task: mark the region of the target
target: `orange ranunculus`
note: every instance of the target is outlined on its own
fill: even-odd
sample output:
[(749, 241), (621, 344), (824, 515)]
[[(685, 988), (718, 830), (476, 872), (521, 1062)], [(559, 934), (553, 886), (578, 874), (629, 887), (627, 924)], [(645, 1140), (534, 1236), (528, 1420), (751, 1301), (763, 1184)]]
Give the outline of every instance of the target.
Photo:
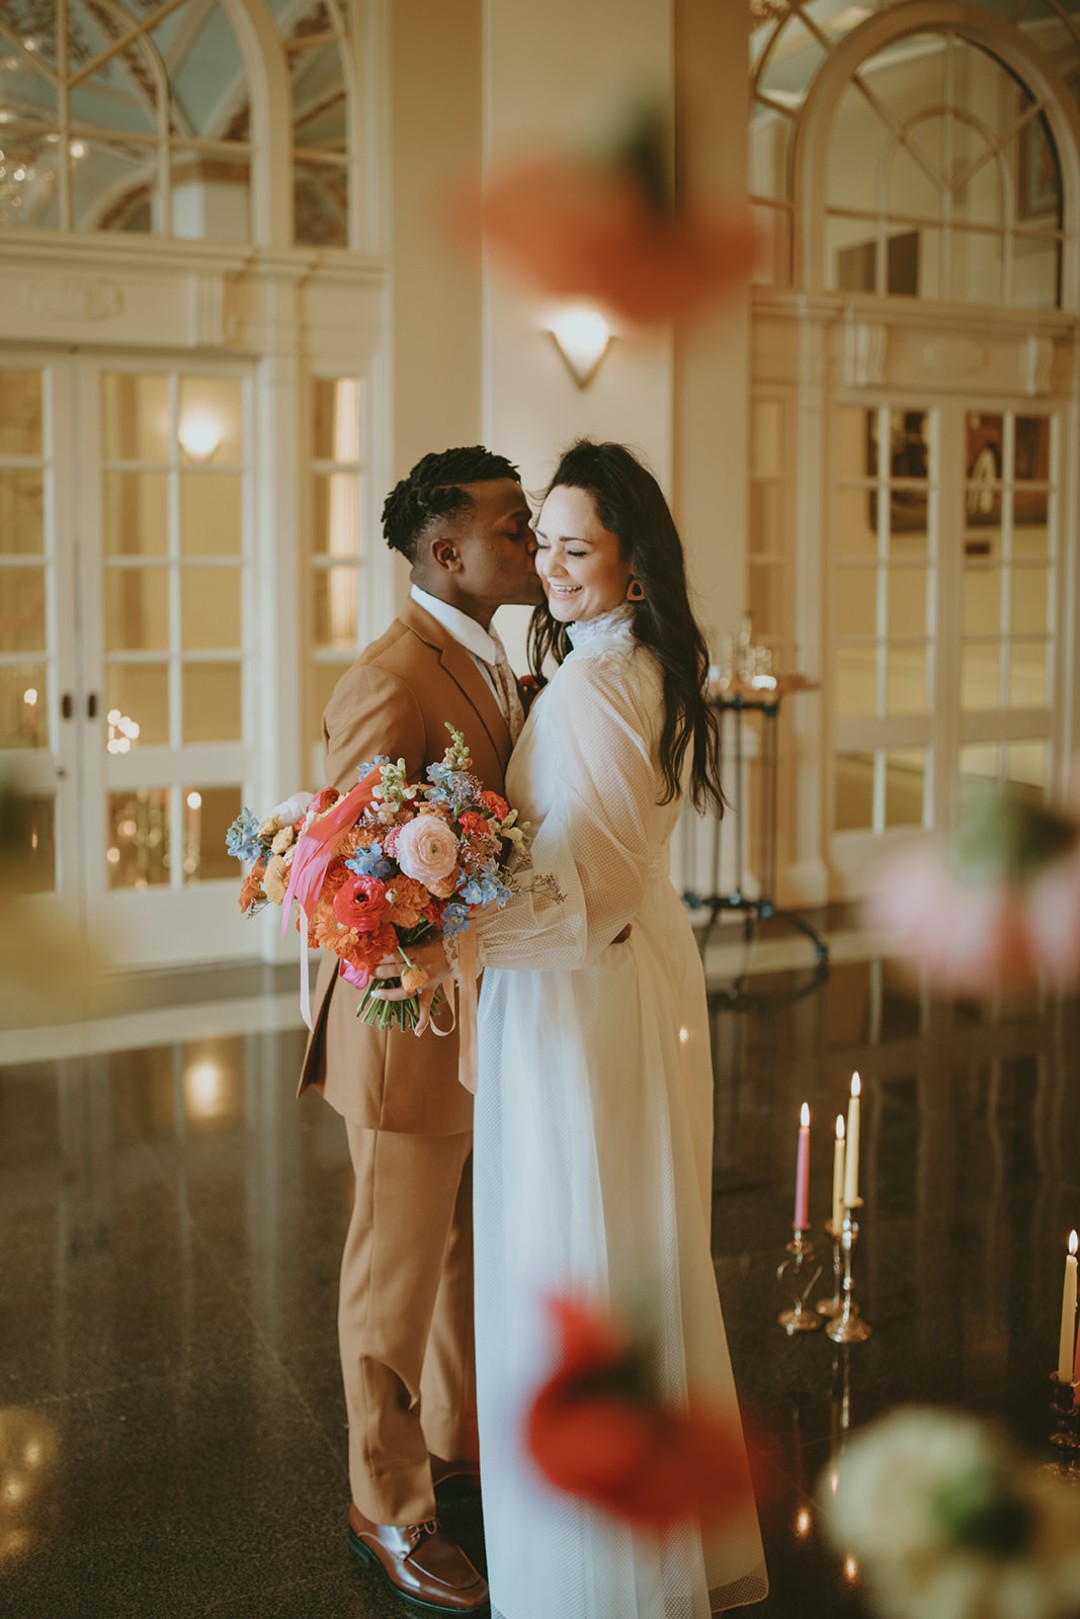
[(239, 897), (239, 906), (242, 912), (246, 915), (263, 894), (262, 883), (262, 877), (265, 870), (265, 861), (260, 860), (246, 876), (243, 880)]
[(358, 849), (367, 847), (377, 840), (379, 834), (375, 827), (357, 826), (350, 830), (343, 838), (337, 848), (336, 854), (343, 862), (353, 856)]
[(527, 1445), (539, 1469), (551, 1484), (598, 1507), (617, 1519), (660, 1532), (678, 1522), (694, 1519), (713, 1526), (746, 1512), (753, 1498), (740, 1424), (691, 1395), (685, 1406), (675, 1406), (658, 1395), (649, 1375), (644, 1350), (608, 1315), (581, 1301), (563, 1298), (550, 1304), (562, 1337), (559, 1365), (535, 1397), (527, 1418)]
[(394, 926), (406, 929), (417, 926), (423, 918), (424, 909), (430, 897), (424, 883), (403, 874), (386, 882), (386, 895), (389, 906), (388, 919)]
[(503, 821), (509, 813), (509, 807), (506, 800), (492, 790), (484, 789), (479, 795), (479, 800), (499, 822)]
[(351, 875), (350, 881), (342, 885), (335, 894), (333, 901), (334, 910), (339, 920), (360, 932), (369, 933), (377, 929), (386, 917), (389, 909), (385, 884), (375, 877)]

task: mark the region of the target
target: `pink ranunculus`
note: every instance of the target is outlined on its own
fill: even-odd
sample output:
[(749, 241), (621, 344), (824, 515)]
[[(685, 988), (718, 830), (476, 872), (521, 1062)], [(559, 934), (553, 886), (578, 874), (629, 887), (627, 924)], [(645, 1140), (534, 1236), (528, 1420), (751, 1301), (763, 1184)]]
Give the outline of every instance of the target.
[(1034, 955), (1053, 983), (1061, 989), (1075, 989), (1080, 981), (1080, 853), (1073, 851), (1066, 859), (1054, 861), (1031, 884), (1026, 905), (1027, 927)]
[(421, 815), (401, 829), (396, 844), (396, 857), (402, 872), (431, 888), (444, 882), (456, 867), (458, 856), (457, 838), (452, 828), (437, 816)]

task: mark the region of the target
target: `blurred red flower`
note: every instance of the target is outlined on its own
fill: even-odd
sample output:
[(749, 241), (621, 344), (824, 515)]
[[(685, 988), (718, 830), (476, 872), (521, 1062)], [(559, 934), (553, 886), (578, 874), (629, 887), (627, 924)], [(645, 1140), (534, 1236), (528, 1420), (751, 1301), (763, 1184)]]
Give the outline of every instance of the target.
[(505, 264), (550, 297), (596, 302), (633, 323), (648, 325), (686, 320), (748, 279), (757, 255), (757, 238), (751, 215), (742, 202), (715, 210), (677, 205), (671, 189), (662, 122), (650, 108), (637, 112), (611, 153), (602, 158), (525, 159), (496, 171), (467, 217), (477, 218), (484, 238)]
[(563, 1297), (552, 1300), (549, 1307), (562, 1337), (557, 1370), (536, 1394), (527, 1418), (527, 1444), (535, 1464), (550, 1483), (637, 1527), (659, 1531), (691, 1518), (710, 1526), (737, 1515), (751, 1499), (751, 1486), (740, 1423), (692, 1397), (685, 1409), (666, 1402), (655, 1389), (647, 1369), (645, 1350), (610, 1316), (582, 1301)]

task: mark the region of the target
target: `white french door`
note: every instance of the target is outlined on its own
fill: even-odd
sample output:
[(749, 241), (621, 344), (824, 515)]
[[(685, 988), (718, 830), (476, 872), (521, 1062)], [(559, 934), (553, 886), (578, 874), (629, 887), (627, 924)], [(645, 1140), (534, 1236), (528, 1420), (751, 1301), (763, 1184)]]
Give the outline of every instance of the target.
[(841, 893), (862, 893), (884, 843), (918, 829), (947, 827), (966, 781), (994, 781), (1042, 798), (1057, 773), (1064, 593), (1061, 586), (1060, 416), (1022, 400), (979, 401), (898, 395), (873, 402), (837, 400), (832, 416), (829, 698), (832, 746), (830, 862)]
[(0, 768), (29, 806), (24, 865), (36, 904), (82, 932), (90, 946), (111, 964), (149, 966), (253, 954), (253, 940), (234, 922), (238, 866), (224, 852), (225, 831), (241, 807), (252, 758), (254, 662), (251, 377), (240, 363), (0, 351)]

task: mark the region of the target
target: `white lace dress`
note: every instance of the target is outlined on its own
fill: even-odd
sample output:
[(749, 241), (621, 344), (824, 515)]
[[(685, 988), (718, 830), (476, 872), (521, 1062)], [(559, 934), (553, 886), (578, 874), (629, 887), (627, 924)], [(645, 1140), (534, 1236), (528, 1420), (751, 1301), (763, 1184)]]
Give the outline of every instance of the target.
[[(657, 753), (662, 691), (657, 661), (633, 639), (624, 609), (573, 629), (573, 650), (534, 705), (507, 772), (507, 796), (534, 825), (534, 874), (555, 879), (480, 919), (480, 1049), (475, 1136), (476, 1337), (484, 1516), (494, 1619), (697, 1619), (762, 1599), (768, 1590), (754, 1504), (725, 1533), (705, 1539), (695, 1525), (657, 1538), (613, 1523), (542, 1482), (523, 1451), (521, 1413), (551, 1363), (553, 1344), (543, 1299), (565, 1289), (601, 1299), (646, 1291), (661, 1343), (655, 1372), (670, 1398), (693, 1390), (732, 1410), (735, 1394), (710, 1250), (712, 1079), (703, 973), (689, 924), (669, 877), (668, 845), (680, 811), (677, 803), (662, 805)], [(611, 943), (627, 922), (634, 923), (629, 941)]]

